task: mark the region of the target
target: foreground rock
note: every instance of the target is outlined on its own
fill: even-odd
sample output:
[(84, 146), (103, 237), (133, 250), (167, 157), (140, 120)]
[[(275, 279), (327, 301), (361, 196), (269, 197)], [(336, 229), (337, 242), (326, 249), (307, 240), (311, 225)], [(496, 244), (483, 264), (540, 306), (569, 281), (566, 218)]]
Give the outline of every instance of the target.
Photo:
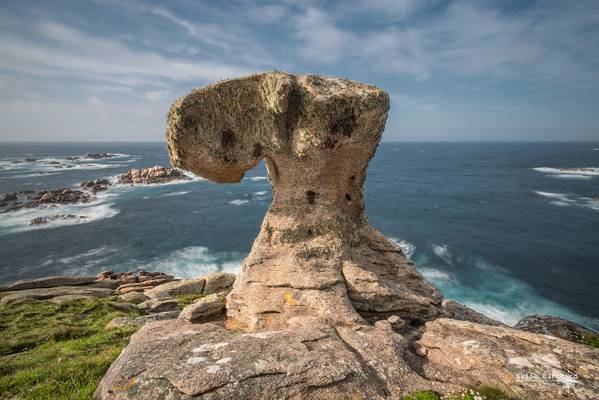
[(128, 326), (136, 326), (140, 327), (154, 321), (170, 320), (175, 319), (180, 315), (180, 311), (168, 311), (164, 312), (157, 313), (136, 317), (118, 317), (113, 319), (106, 325), (106, 329), (113, 329)]
[(27, 280), (20, 280), (3, 287), (2, 291), (12, 291), (42, 288), (48, 288), (60, 286), (76, 286), (90, 284), (96, 281), (96, 276), (52, 276), (42, 278)]
[(563, 339), (578, 343), (587, 344), (594, 339), (599, 345), (599, 334), (571, 321), (556, 317), (539, 315), (532, 315), (521, 319), (513, 328), (525, 331), (554, 336)]
[(155, 166), (150, 168), (136, 169), (131, 169), (130, 171), (119, 176), (116, 181), (119, 184), (155, 184), (166, 183), (174, 181), (184, 181), (192, 179), (176, 169), (159, 166)]
[(455, 383), (466, 387), (475, 383), (497, 387), (515, 396), (527, 399), (596, 399), (599, 392), (599, 350), (549, 336), (520, 331), (511, 328), (483, 325), (469, 322), (446, 319), (439, 319), (427, 323), (425, 331), (418, 343), (420, 354), (426, 354), (420, 361), (423, 374), (426, 378), (437, 381)]
[(226, 293), (222, 292), (223, 293), (215, 293), (199, 299), (184, 308), (179, 317), (189, 322), (198, 323), (203, 323), (223, 318), (226, 310), (225, 303)]
[[(146, 325), (135, 334), (119, 358), (111, 367), (97, 388), (96, 397), (103, 399), (189, 399), (201, 396), (205, 399), (272, 399), (295, 398), (328, 399), (380, 399), (401, 398), (401, 393), (432, 386), (440, 390), (449, 390), (453, 385), (428, 383), (411, 370), (400, 356), (399, 336), (377, 328), (367, 327), (359, 334), (347, 327), (335, 329), (328, 324), (315, 321), (289, 321), (293, 328), (289, 330), (239, 334), (227, 330), (217, 323), (190, 324), (180, 319), (176, 321), (161, 321)], [(360, 354), (352, 346), (363, 350)]]
[(51, 299), (56, 297), (68, 295), (79, 295), (100, 298), (111, 296), (113, 292), (111, 289), (81, 286), (60, 286), (56, 287), (35, 289), (22, 290), (16, 291), (4, 297), (0, 300), (0, 304), (9, 304), (17, 302), (43, 300)]
[(229, 273), (216, 273), (206, 275), (200, 278), (192, 279), (188, 279), (162, 284), (144, 293), (147, 296), (154, 299), (166, 298), (181, 295), (207, 295), (224, 291), (228, 292), (235, 281), (236, 275)]

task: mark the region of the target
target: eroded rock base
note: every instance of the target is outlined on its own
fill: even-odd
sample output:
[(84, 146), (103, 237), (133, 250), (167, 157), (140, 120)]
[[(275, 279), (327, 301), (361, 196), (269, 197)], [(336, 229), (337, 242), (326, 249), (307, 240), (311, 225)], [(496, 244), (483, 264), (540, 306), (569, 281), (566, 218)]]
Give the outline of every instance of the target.
[(379, 399), (398, 398), (411, 391), (432, 387), (442, 392), (450, 389), (451, 385), (426, 381), (410, 368), (403, 357), (405, 343), (400, 335), (393, 332), (389, 323), (375, 326), (333, 327), (317, 319), (297, 319), (290, 321), (290, 328), (285, 330), (244, 333), (228, 331), (220, 323), (191, 324), (183, 320), (155, 322), (145, 326), (134, 335), (129, 345), (109, 370), (97, 389), (96, 396), (100, 399), (190, 399), (200, 395), (202, 399), (270, 399), (293, 398), (350, 399)]

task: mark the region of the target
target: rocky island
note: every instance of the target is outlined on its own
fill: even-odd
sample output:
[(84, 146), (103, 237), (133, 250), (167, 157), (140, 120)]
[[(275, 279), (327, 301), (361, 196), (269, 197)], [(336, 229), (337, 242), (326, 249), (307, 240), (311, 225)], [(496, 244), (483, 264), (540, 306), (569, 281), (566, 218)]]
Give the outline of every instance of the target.
[[(264, 159), (274, 198), (239, 275), (221, 274), (182, 280), (158, 272), (105, 272), (95, 277), (53, 277), (15, 283), (0, 289), (0, 322), (8, 345), (3, 349), (4, 373), (18, 383), (13, 360), (33, 344), (17, 335), (16, 327), (32, 322), (21, 317), (35, 310), (49, 318), (56, 312), (69, 321), (90, 321), (87, 343), (94, 343), (99, 365), (85, 382), (96, 399), (439, 399), (440, 394), (446, 399), (595, 399), (599, 397), (599, 335), (572, 322), (544, 316), (530, 316), (512, 328), (455, 302), (443, 299), (442, 293), (425, 279), (399, 247), (371, 226), (366, 217), (363, 188), (368, 164), (379, 144), (389, 109), (389, 96), (377, 87), (337, 78), (272, 72), (223, 81), (194, 91), (174, 103), (168, 115), (167, 145), (173, 165), (219, 183), (238, 183), (248, 171)], [(120, 183), (151, 183), (156, 173), (129, 172)], [(60, 343), (76, 333), (52, 333), (48, 343)], [(82, 185), (92, 192), (106, 189), (106, 181)], [(38, 354), (48, 348), (45, 344), (34, 348)]]

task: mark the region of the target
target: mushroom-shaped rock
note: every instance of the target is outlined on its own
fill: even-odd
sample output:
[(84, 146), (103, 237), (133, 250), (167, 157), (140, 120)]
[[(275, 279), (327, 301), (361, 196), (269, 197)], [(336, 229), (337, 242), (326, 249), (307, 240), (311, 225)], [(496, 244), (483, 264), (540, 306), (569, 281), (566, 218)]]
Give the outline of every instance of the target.
[(439, 313), (442, 297), (438, 290), (426, 282), (397, 246), (371, 227), (364, 215), (363, 187), (368, 163), (374, 154), (382, 135), (389, 107), (389, 96), (377, 87), (342, 79), (311, 75), (297, 76), (279, 72), (270, 72), (219, 82), (193, 91), (172, 105), (168, 118), (168, 147), (172, 164), (217, 182), (239, 182), (247, 171), (264, 159), (273, 191), (273, 202), (262, 224), (261, 230), (227, 300), (227, 327), (247, 331), (283, 328), (290, 318), (305, 315), (322, 317), (334, 323), (363, 322), (362, 316), (377, 314), (398, 315), (407, 320), (427, 321)]

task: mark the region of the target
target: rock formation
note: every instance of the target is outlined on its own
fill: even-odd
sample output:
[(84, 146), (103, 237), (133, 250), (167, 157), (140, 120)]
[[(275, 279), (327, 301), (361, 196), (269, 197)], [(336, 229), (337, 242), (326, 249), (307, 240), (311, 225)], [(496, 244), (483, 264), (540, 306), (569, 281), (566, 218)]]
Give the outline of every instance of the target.
[(227, 301), (228, 328), (248, 331), (285, 328), (289, 319), (299, 316), (319, 316), (335, 324), (364, 323), (360, 314), (396, 314), (405, 319), (420, 322), (431, 319), (440, 312), (441, 294), (422, 277), (397, 246), (371, 227), (364, 215), (363, 187), (368, 163), (376, 149), (383, 131), (389, 106), (388, 94), (376, 87), (341, 79), (316, 76), (297, 76), (273, 72), (218, 83), (195, 91), (176, 102), (169, 113), (168, 144), (172, 164), (218, 182), (239, 182), (245, 173), (264, 158), (273, 192), (273, 202), (262, 224), (261, 230)]
[[(447, 393), (472, 385), (498, 383), (511, 394), (550, 393), (556, 385), (537, 386), (522, 384), (513, 379), (498, 380), (496, 375), (505, 364), (504, 346), (519, 358), (531, 352), (548, 353), (545, 336), (476, 323), (435, 318), (448, 315), (484, 323), (499, 324), (463, 306), (449, 304), (443, 309), (441, 293), (420, 275), (401, 249), (373, 228), (365, 217), (363, 188), (367, 166), (381, 138), (389, 106), (388, 94), (375, 87), (342, 79), (271, 72), (224, 81), (196, 90), (174, 103), (168, 117), (168, 147), (172, 164), (217, 182), (239, 182), (247, 171), (264, 159), (273, 191), (273, 200), (252, 248), (226, 300), (224, 322), (214, 317), (224, 310), (219, 295), (188, 306), (177, 320), (155, 321), (141, 327), (108, 371), (95, 392), (98, 399), (232, 399), (398, 399), (415, 390), (426, 389)], [(563, 398), (584, 397), (596, 390), (595, 367), (583, 367), (587, 359), (594, 363), (598, 352), (593, 348), (566, 342), (574, 357), (555, 356), (569, 370), (580, 370), (583, 379), (563, 389)], [(456, 326), (464, 328), (464, 341), (473, 340), (474, 332), (489, 354), (475, 358), (477, 365), (458, 369), (455, 381), (451, 379), (451, 369), (466, 359)], [(148, 296), (159, 300), (163, 294), (201, 287), (202, 283), (171, 283), (146, 292)], [(527, 372), (546, 372), (546, 366), (532, 363)], [(444, 345), (456, 349), (457, 359), (442, 351)], [(513, 332), (518, 336), (514, 344), (507, 337)], [(536, 344), (527, 348), (526, 338)], [(452, 340), (442, 344), (445, 334)]]

